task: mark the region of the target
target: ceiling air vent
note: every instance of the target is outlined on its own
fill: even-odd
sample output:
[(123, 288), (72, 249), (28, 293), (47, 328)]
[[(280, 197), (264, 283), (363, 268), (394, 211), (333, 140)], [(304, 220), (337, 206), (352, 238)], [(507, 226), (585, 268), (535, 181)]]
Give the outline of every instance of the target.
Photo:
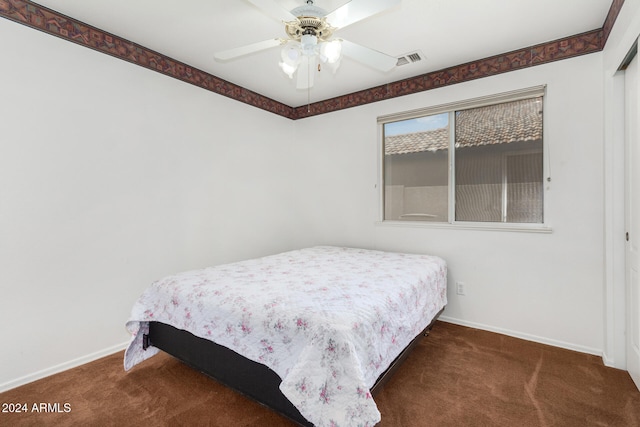
[(421, 61), (425, 59), (425, 56), (420, 52), (416, 51), (402, 56), (397, 59), (397, 63), (396, 66), (400, 66), (410, 64)]

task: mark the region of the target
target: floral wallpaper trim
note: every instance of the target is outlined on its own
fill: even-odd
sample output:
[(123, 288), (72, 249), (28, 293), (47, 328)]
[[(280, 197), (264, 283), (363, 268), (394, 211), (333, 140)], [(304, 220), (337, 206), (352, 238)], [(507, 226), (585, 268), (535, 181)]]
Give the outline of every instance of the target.
[(0, 16), (30, 27), (183, 81), (213, 92), (290, 119), (300, 119), (406, 95), (454, 84), (591, 53), (602, 51), (625, 0), (614, 0), (602, 28), (541, 44), (486, 58), (333, 98), (298, 107), (291, 107), (183, 63), (122, 38), (93, 27), (27, 0), (0, 0)]
[(16, 22), (75, 43), (155, 71), (239, 101), (285, 117), (293, 119), (294, 111), (291, 107), (178, 61), (125, 39), (91, 26), (30, 1), (20, 0), (0, 0), (0, 16)]
[(296, 118), (302, 118), (330, 112), (406, 95), (507, 72), (591, 53), (602, 51), (603, 30), (594, 30), (589, 32), (518, 50), (432, 72), (403, 80), (390, 83), (334, 98), (302, 106), (296, 108)]

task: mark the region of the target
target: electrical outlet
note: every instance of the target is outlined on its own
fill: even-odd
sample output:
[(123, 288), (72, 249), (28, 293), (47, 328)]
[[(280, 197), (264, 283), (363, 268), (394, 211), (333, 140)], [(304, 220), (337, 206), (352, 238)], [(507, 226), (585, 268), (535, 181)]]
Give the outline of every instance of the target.
[(465, 295), (465, 284), (462, 282), (456, 282), (456, 294), (459, 295)]

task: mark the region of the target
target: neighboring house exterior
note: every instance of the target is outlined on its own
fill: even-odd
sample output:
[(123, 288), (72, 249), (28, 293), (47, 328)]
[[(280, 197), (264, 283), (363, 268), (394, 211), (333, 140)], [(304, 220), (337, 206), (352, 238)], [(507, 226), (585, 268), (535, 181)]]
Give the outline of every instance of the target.
[[(455, 111), (455, 221), (541, 223), (543, 219), (543, 135), (542, 97), (522, 100), (463, 110)], [(384, 137), (385, 165), (385, 220), (414, 220), (447, 222), (449, 218), (449, 150), (450, 128), (447, 126), (439, 129)]]

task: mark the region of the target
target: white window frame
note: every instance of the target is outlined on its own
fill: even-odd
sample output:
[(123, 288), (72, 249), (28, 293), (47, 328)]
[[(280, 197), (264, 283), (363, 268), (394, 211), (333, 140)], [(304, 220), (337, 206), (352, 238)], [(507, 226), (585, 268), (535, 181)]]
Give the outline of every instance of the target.
[[(380, 226), (482, 230), (531, 232), (538, 233), (552, 233), (548, 218), (548, 198), (546, 194), (549, 187), (548, 140), (546, 133), (546, 126), (543, 125), (543, 177), (546, 177), (543, 187), (543, 223), (474, 222), (455, 220), (455, 122), (454, 117), (456, 111), (539, 97), (543, 98), (543, 115), (546, 110), (546, 85), (542, 85), (523, 89), (456, 102), (377, 117), (378, 129), (378, 186), (379, 210), (376, 225)], [(384, 219), (384, 200), (385, 194), (384, 171), (384, 125), (388, 123), (410, 119), (449, 112), (450, 133), (448, 191), (448, 222), (402, 221)]]

